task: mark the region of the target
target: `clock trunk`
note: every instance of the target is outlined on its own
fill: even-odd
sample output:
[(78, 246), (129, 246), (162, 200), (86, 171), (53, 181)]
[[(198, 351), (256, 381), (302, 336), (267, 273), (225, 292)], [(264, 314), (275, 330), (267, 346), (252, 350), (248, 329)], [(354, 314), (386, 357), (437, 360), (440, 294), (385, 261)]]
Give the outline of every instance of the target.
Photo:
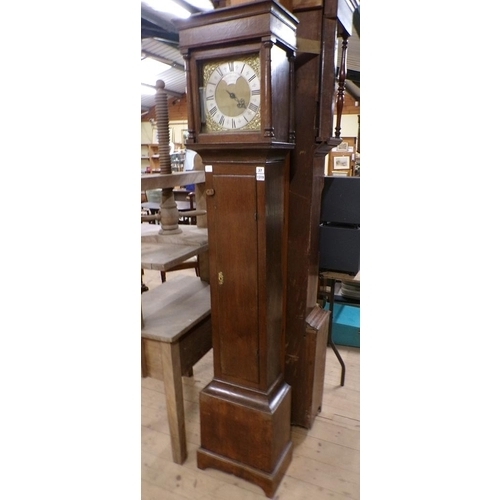
[(287, 151), (258, 150), (217, 153), (205, 152), (204, 158), (206, 177), (214, 363), (214, 379), (200, 394), (201, 447), (198, 451), (198, 467), (215, 467), (251, 480), (262, 487), (268, 496), (272, 496), (291, 459), (291, 388), (284, 380), (284, 255), (285, 195), (288, 173)]

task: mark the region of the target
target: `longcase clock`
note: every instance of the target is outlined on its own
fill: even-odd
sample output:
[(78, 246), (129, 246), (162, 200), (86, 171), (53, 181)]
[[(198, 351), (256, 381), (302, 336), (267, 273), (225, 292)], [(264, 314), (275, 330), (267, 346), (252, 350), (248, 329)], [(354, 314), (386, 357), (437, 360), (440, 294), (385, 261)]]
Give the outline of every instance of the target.
[(262, 487), (267, 496), (273, 496), (291, 460), (292, 447), (290, 422), (291, 388), (284, 380), (285, 339), (283, 318), (284, 290), (285, 222), (289, 151), (294, 148), (293, 105), (293, 80), (297, 19), (276, 1), (263, 0), (196, 15), (179, 24), (180, 47), (186, 62), (188, 94), (188, 132), (187, 147), (199, 152), (205, 166), (214, 362), (214, 379), (200, 393), (201, 445), (197, 453), (198, 468), (212, 467), (240, 476)]

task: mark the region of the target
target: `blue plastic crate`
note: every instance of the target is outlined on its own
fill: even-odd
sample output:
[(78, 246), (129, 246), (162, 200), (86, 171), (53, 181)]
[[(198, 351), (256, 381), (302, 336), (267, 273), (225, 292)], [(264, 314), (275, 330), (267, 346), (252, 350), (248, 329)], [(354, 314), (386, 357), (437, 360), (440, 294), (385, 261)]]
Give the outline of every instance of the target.
[[(339, 345), (356, 347), (360, 347), (360, 307), (351, 305), (334, 303), (332, 327), (331, 338), (335, 345)], [(329, 309), (329, 303), (324, 307)]]

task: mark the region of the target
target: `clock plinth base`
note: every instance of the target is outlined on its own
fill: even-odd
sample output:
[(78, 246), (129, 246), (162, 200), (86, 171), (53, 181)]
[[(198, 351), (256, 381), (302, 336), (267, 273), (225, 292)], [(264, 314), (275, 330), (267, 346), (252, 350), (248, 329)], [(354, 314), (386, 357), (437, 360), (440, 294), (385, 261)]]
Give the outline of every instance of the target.
[(290, 463), (292, 455), (291, 427), (290, 423), (291, 401), (291, 387), (283, 381), (279, 381), (267, 394), (260, 393), (214, 380), (200, 394), (201, 447), (197, 451), (197, 464), (200, 469), (213, 468), (238, 476), (261, 487), (269, 498), (273, 496)]
[(201, 448), (197, 452), (197, 461), (199, 469), (213, 468), (238, 476), (262, 488), (268, 499), (273, 497), (292, 459), (292, 445), (290, 442), (283, 454), (282, 459), (276, 466), (276, 470), (269, 474), (227, 458), (208, 451)]

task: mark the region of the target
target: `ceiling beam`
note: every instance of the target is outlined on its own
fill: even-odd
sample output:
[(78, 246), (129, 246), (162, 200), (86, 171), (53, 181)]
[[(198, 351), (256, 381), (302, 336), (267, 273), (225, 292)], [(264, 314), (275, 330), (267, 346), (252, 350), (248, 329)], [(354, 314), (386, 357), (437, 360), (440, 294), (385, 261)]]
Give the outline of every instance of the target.
[(179, 41), (179, 34), (165, 29), (154, 24), (143, 18), (141, 18), (141, 39), (150, 38), (156, 38), (178, 45)]
[(345, 84), (345, 88), (351, 97), (357, 101), (360, 101), (360, 88), (356, 84), (351, 81), (346, 79)]
[(162, 14), (154, 10), (147, 5), (141, 2), (141, 22), (144, 20), (151, 25), (155, 26), (164, 30), (166, 34), (178, 35), (178, 28)]
[(176, 62), (157, 55), (153, 53), (146, 50), (142, 50), (142, 54), (143, 54), (148, 57), (152, 58), (169, 65), (174, 68), (181, 71), (185, 72), (185, 68), (184, 65), (182, 65)]

